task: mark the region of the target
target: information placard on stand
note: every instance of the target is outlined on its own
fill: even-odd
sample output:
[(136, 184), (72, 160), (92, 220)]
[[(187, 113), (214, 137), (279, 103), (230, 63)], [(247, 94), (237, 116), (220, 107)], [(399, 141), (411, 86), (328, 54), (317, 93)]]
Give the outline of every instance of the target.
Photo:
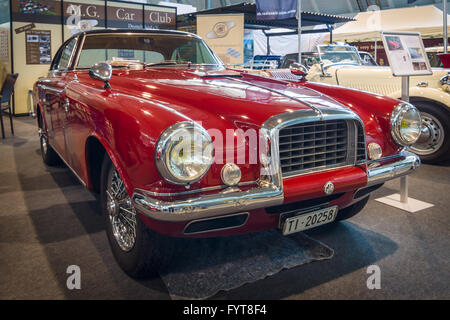
[(431, 75), (432, 73), (431, 67), (426, 53), (420, 33), (394, 32), (382, 32), (382, 37), (384, 46), (386, 49), (387, 57), (394, 76), (410, 76)]
[[(426, 54), (421, 36), (419, 32), (415, 33), (405, 32), (383, 32), (381, 33), (384, 46), (393, 75), (397, 77), (402, 77), (402, 95), (401, 99), (406, 102), (409, 102), (409, 96), (410, 76), (432, 75), (432, 70), (428, 58)], [(400, 178), (400, 194), (396, 194), (376, 199), (377, 201), (411, 212), (416, 212), (434, 205), (408, 197), (408, 176), (404, 176)]]

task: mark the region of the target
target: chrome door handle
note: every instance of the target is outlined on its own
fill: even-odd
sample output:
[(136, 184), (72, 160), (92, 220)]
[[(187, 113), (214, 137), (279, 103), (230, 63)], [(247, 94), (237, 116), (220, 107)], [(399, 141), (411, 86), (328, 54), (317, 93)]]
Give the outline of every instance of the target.
[(67, 97), (64, 101), (64, 105), (63, 105), (65, 112), (68, 112), (69, 111), (70, 103), (68, 98)]

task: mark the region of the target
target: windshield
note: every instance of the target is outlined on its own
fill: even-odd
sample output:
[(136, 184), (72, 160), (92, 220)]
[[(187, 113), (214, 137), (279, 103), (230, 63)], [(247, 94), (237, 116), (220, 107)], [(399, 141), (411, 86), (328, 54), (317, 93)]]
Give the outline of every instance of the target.
[(343, 63), (359, 65), (363, 65), (358, 52), (355, 47), (349, 46), (326, 45), (317, 46), (321, 60), (325, 66), (330, 64)]
[(202, 40), (188, 35), (160, 34), (98, 34), (94, 35), (87, 35), (82, 48), (78, 62), (77, 68), (89, 68), (93, 65), (99, 62), (107, 62), (114, 66), (125, 66), (131, 63), (142, 63), (151, 66), (192, 64), (211, 65), (222, 65)]
[[(302, 62), (301, 64), (309, 68), (310, 67), (319, 62), (318, 54), (314, 52), (305, 52), (303, 53), (302, 54)], [(298, 61), (298, 53), (293, 53), (295, 54), (287, 54), (284, 58), (283, 60), (280, 68), (289, 68), (291, 64), (299, 62)]]

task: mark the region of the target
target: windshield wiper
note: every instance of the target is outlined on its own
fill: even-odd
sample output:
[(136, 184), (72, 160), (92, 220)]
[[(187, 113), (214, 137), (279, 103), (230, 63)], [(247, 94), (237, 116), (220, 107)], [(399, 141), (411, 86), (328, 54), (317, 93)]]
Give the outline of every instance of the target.
[(145, 67), (159, 66), (162, 65), (176, 65), (179, 63), (172, 61), (167, 61), (163, 62), (149, 63), (145, 64)]

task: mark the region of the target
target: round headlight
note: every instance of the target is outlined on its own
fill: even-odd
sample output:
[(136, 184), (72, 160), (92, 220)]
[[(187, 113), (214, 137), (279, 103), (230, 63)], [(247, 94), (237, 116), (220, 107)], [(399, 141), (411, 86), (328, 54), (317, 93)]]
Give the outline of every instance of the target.
[(196, 123), (188, 122), (181, 122), (173, 125), (167, 129), (161, 136), (157, 144), (155, 152), (155, 159), (157, 168), (162, 177), (166, 180), (172, 183), (185, 185), (193, 183), (199, 180), (206, 174), (210, 167), (213, 160), (213, 146), (211, 138), (205, 129)]
[(414, 144), (418, 139), (420, 135), (421, 131), (421, 119), (419, 111), (413, 105), (406, 103), (401, 103), (395, 107), (391, 115), (390, 121), (391, 123), (391, 132), (394, 139), (398, 144), (404, 146), (408, 146)]

